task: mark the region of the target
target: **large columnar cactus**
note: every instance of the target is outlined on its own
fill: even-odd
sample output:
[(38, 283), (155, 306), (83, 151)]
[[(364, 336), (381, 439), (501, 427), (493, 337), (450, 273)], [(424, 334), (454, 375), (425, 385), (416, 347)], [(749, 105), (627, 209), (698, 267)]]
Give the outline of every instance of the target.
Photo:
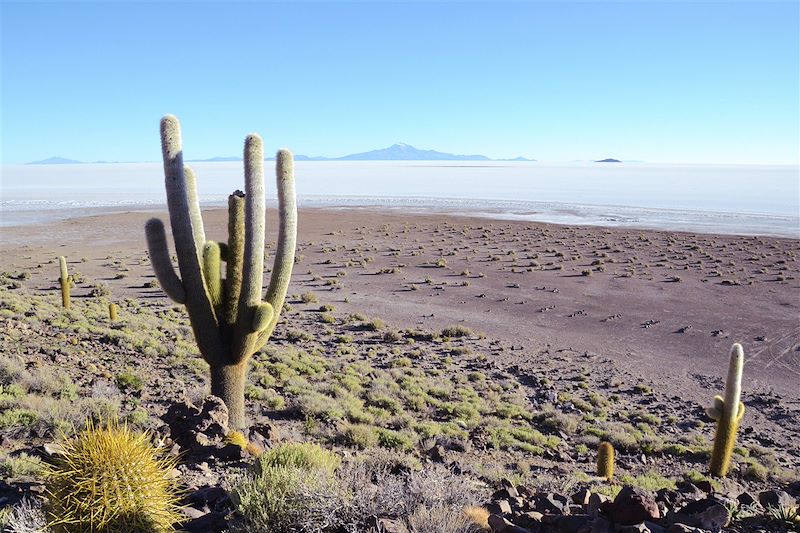
[(61, 289), (62, 301), (62, 306), (66, 309), (70, 309), (70, 288), (72, 280), (72, 277), (68, 275), (68, 272), (66, 260), (64, 256), (59, 256), (60, 275), (59, 280)]
[(713, 406), (706, 409), (707, 414), (713, 419), (717, 421), (717, 425), (710, 467), (711, 474), (718, 477), (724, 477), (729, 469), (731, 457), (735, 443), (737, 430), (745, 411), (745, 405), (740, 401), (741, 391), (741, 384), (744, 358), (743, 347), (736, 342), (731, 349), (729, 366), (724, 398), (720, 395), (715, 396)]
[[(197, 194), (194, 174), (183, 165), (179, 121), (169, 114), (161, 120), (161, 137), (168, 208), (181, 278), (176, 273), (170, 260), (163, 222), (156, 218), (146, 223), (146, 233), (152, 265), (162, 288), (173, 300), (186, 306), (200, 352), (210, 366), (212, 394), (222, 398), (229, 410), (229, 424), (234, 429), (245, 429), (244, 391), (249, 357), (267, 342), (277, 323), (287, 290), (294, 261), (297, 221), (292, 154), (287, 150), (280, 150), (275, 161), (279, 206), (278, 242), (271, 276), (264, 301), (262, 301), (262, 284), (265, 240), (265, 205), (262, 139), (256, 134), (247, 135), (244, 147), (245, 193), (237, 191), (228, 197), (228, 243), (206, 241)], [(226, 277), (221, 276), (221, 261), (225, 262)]]

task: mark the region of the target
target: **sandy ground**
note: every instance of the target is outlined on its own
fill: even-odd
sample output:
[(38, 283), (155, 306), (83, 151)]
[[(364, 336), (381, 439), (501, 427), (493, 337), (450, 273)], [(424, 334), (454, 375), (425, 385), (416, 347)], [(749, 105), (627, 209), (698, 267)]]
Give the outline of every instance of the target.
[[(529, 355), (548, 348), (578, 354), (588, 352), (610, 358), (631, 373), (632, 379), (645, 379), (679, 396), (707, 404), (711, 389), (719, 389), (732, 342), (742, 342), (746, 354), (744, 394), (777, 393), (796, 408), (800, 403), (800, 285), (797, 240), (766, 237), (737, 237), (684, 233), (564, 226), (437, 215), (407, 215), (370, 209), (303, 209), (300, 213), (299, 249), (290, 294), (313, 290), (344, 311), (362, 312), (400, 326), (433, 329), (459, 323), (516, 347), (504, 354), (502, 363), (522, 367), (536, 364)], [(0, 269), (31, 272), (31, 285), (43, 290), (54, 289), (58, 273), (55, 256), (66, 255), (71, 268), (107, 284), (115, 296), (162, 297), (160, 290), (144, 287), (153, 277), (149, 266), (138, 263), (146, 254), (143, 225), (153, 215), (169, 220), (165, 213), (121, 212), (116, 214), (87, 216), (54, 223), (0, 229)], [(204, 211), (207, 237), (216, 240), (225, 239), (226, 211), (217, 209)], [(268, 213), (269, 229), (276, 228), (275, 212)], [(120, 266), (128, 269), (122, 279), (116, 279)]]

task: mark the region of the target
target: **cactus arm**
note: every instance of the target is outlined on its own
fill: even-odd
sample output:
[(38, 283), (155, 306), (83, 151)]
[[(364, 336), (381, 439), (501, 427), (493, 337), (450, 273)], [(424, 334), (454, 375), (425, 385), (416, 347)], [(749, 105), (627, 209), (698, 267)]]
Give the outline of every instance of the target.
[(258, 134), (251, 134), (246, 137), (244, 152), (245, 182), (245, 195), (244, 232), (245, 238), (243, 259), (241, 293), (239, 297), (239, 306), (234, 338), (234, 343), (231, 356), (234, 363), (238, 363), (254, 352), (255, 337), (252, 331), (253, 316), (257, 307), (261, 304), (265, 238), (265, 205), (263, 163), (263, 142)]
[(213, 307), (204, 283), (202, 269), (200, 264), (201, 250), (197, 249), (191, 218), (181, 143), (180, 126), (176, 117), (168, 115), (161, 120), (161, 138), (168, 208), (180, 271), (186, 296), (185, 302), (201, 353), (209, 363), (223, 358), (223, 348)]
[(731, 350), (728, 374), (726, 383), (725, 396), (720, 417), (717, 424), (710, 466), (710, 471), (713, 476), (724, 477), (729, 469), (739, 423), (744, 413), (744, 404), (740, 401), (741, 391), (741, 383), (744, 358), (742, 346), (736, 342)]
[(149, 253), (154, 272), (164, 292), (174, 301), (180, 304), (184, 304), (186, 300), (186, 294), (182, 283), (175, 272), (170, 258), (167, 243), (163, 222), (160, 219), (154, 218), (148, 221), (145, 226), (145, 230)]
[(223, 287), (221, 277), (220, 263), (221, 255), (219, 245), (213, 241), (207, 241), (203, 248), (203, 271), (207, 289), (211, 300), (212, 305), (216, 308), (221, 304), (223, 297)]
[(206, 241), (203, 222), (197, 193), (196, 176), (193, 170), (189, 166), (184, 166), (184, 174), (186, 182), (186, 188), (187, 200), (192, 231), (195, 243), (195, 247), (198, 251), (202, 251)]
[(274, 313), (272, 306), (268, 303), (262, 303), (256, 308), (253, 319), (252, 327), (252, 332), (257, 333), (266, 329), (272, 320)]
[(244, 194), (239, 190), (229, 196), (228, 203), (229, 218), (228, 223), (228, 240), (226, 265), (225, 298), (223, 315), (225, 324), (230, 330), (236, 322), (238, 315), (238, 310), (242, 279), (242, 268), (244, 249)]
[(257, 349), (267, 342), (278, 321), (288, 288), (294, 263), (297, 233), (297, 209), (293, 165), (293, 156), (289, 150), (279, 150), (276, 156), (276, 176), (279, 206), (279, 226), (277, 247), (270, 280), (265, 299), (273, 307), (273, 316), (269, 324), (259, 335), (256, 345)]

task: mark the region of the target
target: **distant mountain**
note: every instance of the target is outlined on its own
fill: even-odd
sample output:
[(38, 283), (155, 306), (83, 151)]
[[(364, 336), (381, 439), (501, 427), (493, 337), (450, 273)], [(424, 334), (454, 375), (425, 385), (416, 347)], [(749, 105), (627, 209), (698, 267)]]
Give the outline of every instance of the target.
[(213, 157), (205, 159), (187, 160), (190, 162), (220, 162), (237, 161), (241, 161), (243, 157), (233, 156), (227, 156), (229, 157), (222, 156)]
[(610, 158), (606, 158), (608, 159), (598, 160), (597, 160), (593, 162), (600, 163), (621, 163), (622, 161), (616, 159)]
[(520, 156), (519, 157), (507, 159), (496, 159), (496, 161), (510, 161), (529, 162), (534, 162), (538, 161), (535, 159), (531, 159)]
[(340, 157), (335, 160), (458, 160), (481, 161), (488, 161), (491, 159), (482, 155), (458, 155), (430, 150), (421, 150), (407, 144), (399, 143), (386, 148), (348, 155)]
[[(295, 155), (294, 160), (299, 161), (433, 161), (522, 161), (533, 162), (537, 160), (523, 157), (518, 157), (511, 159), (498, 159), (494, 160), (484, 155), (461, 155), (442, 152), (434, 150), (421, 150), (405, 143), (398, 143), (386, 148), (352, 154), (334, 158), (318, 156)], [(204, 159), (187, 160), (187, 162), (226, 162), (241, 161), (243, 157), (235, 156), (217, 156)], [(57, 157), (54, 157), (40, 161), (32, 162), (27, 164), (71, 164), (83, 162)], [(275, 157), (269, 157), (264, 159), (271, 162)]]
[(84, 162), (60, 157), (51, 157), (46, 159), (41, 160), (27, 163), (29, 165), (40, 165), (63, 164), (80, 164)]

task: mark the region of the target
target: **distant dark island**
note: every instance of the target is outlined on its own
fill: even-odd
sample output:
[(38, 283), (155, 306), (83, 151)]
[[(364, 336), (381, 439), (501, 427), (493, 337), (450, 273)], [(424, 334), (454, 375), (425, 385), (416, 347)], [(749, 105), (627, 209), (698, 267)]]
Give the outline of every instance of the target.
[(621, 161), (616, 159), (610, 158), (606, 158), (608, 159), (597, 160), (593, 162), (600, 163), (621, 163)]

